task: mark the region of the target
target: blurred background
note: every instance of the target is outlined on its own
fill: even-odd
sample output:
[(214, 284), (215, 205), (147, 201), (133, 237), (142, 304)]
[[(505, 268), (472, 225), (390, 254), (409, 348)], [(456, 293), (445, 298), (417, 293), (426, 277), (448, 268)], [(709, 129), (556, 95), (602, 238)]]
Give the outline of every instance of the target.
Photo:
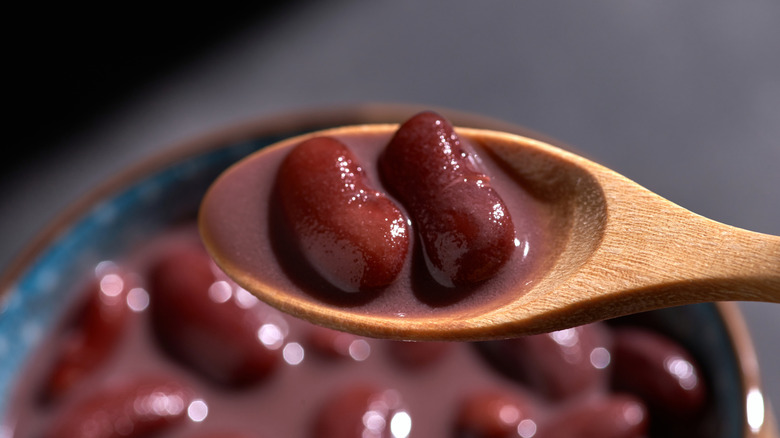
[[(230, 124), (297, 109), (363, 102), (412, 103), (457, 109), (519, 124), (570, 144), (582, 153), (694, 212), (731, 225), (780, 236), (780, 2), (708, 0), (670, 2), (575, 0), (466, 2), (441, 0), (368, 2), (356, 0), (321, 2), (299, 0), (220, 9), (213, 5), (199, 9), (44, 8), (9, 11), (7, 18), (19, 26), (7, 40), (5, 105), (11, 112), (0, 170), (0, 272), (31, 239), (66, 206), (127, 165), (175, 144)], [(741, 305), (756, 342), (766, 386), (776, 408), (780, 405), (780, 345), (780, 304), (745, 303)]]

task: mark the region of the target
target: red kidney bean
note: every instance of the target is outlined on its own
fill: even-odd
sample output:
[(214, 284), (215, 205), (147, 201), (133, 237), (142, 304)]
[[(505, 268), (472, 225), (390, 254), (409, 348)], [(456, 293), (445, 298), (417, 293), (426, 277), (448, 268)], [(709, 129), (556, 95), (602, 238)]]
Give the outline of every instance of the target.
[(448, 342), (423, 342), (401, 341), (386, 341), (388, 349), (393, 360), (405, 367), (411, 369), (421, 369), (447, 359), (447, 355), (452, 349), (454, 345)]
[(180, 384), (168, 379), (156, 378), (136, 381), (124, 386), (99, 391), (70, 409), (63, 410), (44, 434), (44, 438), (76, 437), (83, 438), (136, 438), (145, 437), (171, 428), (185, 420), (188, 406), (193, 400), (192, 391)]
[[(256, 383), (268, 377), (280, 362), (280, 346), (261, 342), (260, 331), (265, 323), (264, 314), (267, 308), (256, 299), (215, 274), (216, 268), (202, 247), (195, 245), (179, 245), (164, 252), (152, 267), (149, 274), (150, 314), (152, 325), (156, 338), (167, 352), (180, 361), (215, 381), (234, 386), (239, 386)], [(241, 301), (241, 293), (249, 299)]]
[(438, 283), (449, 287), (475, 284), (493, 276), (506, 264), (515, 248), (515, 230), (507, 207), (491, 185), (489, 177), (471, 161), (476, 157), (461, 141), (447, 120), (434, 112), (423, 112), (406, 121), (395, 134), (380, 158), (379, 169), (384, 183), (409, 212), (422, 243), (426, 263), (432, 276)]
[(312, 434), (312, 438), (360, 438), (368, 436), (378, 438), (393, 438), (391, 431), (391, 424), (395, 415), (402, 415), (405, 411), (404, 404), (398, 392), (371, 386), (356, 385), (332, 396), (322, 407), (316, 416)]
[(114, 350), (132, 313), (127, 303), (127, 295), (132, 286), (132, 279), (118, 269), (110, 269), (102, 273), (89, 285), (87, 300), (79, 311), (69, 332), (62, 342), (60, 349), (54, 360), (54, 364), (45, 383), (42, 396), (46, 400), (54, 399), (62, 395), (102, 365)]
[(649, 426), (647, 410), (641, 401), (630, 396), (624, 395), (613, 395), (606, 397), (600, 397), (569, 405), (554, 418), (546, 423), (535, 438), (645, 438)]
[(614, 330), (613, 364), (613, 383), (616, 389), (633, 393), (643, 399), (654, 409), (676, 417), (693, 414), (701, 410), (706, 400), (706, 392), (700, 371), (690, 354), (672, 340), (654, 331), (637, 327), (619, 327)]
[(605, 392), (608, 386), (611, 340), (609, 333), (603, 324), (596, 323), (550, 333), (522, 337), (514, 339), (481, 343), (480, 347), (486, 354), (488, 359), (511, 377), (519, 380), (548, 398), (558, 400), (572, 397), (590, 392)]
[(399, 208), (383, 194), (373, 189), (364, 171), (350, 150), (340, 142), (330, 137), (318, 137), (303, 142), (294, 148), (285, 159), (278, 172), (277, 182), (282, 213), (303, 256), (318, 274), (343, 291), (354, 292), (380, 288), (393, 282), (401, 271), (408, 252), (409, 241), (408, 220)]
[(462, 402), (455, 419), (455, 436), (459, 438), (511, 438), (527, 436), (534, 436), (539, 422), (539, 408), (529, 399), (521, 396), (519, 392), (496, 389), (497, 390), (488, 390), (471, 396)]

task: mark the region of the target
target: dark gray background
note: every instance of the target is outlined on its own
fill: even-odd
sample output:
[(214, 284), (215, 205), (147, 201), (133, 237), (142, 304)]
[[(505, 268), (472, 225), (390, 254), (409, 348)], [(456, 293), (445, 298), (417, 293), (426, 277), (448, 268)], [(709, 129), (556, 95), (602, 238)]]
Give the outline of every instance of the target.
[[(401, 102), (441, 106), (486, 115), (523, 125), (569, 143), (588, 156), (693, 211), (728, 224), (772, 234), (780, 233), (780, 2), (772, 0), (737, 1), (697, 0), (682, 2), (548, 0), (542, 1), (346, 1), (290, 2), (283, 6), (201, 11), (98, 11), (97, 19), (86, 19), (77, 11), (56, 11), (46, 16), (30, 13), (17, 17), (29, 27), (13, 41), (10, 91), (16, 92), (7, 105), (16, 111), (6, 129), (9, 137), (0, 180), (0, 269), (5, 268), (31, 237), (68, 204), (126, 165), (175, 143), (242, 120), (310, 106), (359, 102)], [(780, 304), (741, 304), (756, 341), (768, 393), (780, 405), (780, 346)]]

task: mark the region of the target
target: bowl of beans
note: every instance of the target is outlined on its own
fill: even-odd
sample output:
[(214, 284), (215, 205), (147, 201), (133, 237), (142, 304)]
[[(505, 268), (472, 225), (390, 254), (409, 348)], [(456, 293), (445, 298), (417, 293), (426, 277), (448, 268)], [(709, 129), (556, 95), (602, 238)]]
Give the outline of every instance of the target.
[[(53, 437), (289, 437), (293, 438), (402, 437), (464, 438), (511, 437), (759, 437), (771, 434), (769, 409), (764, 408), (755, 355), (740, 312), (734, 303), (704, 304), (671, 308), (522, 338), (464, 343), (373, 339), (316, 326), (283, 313), (258, 300), (221, 271), (203, 247), (196, 223), (200, 202), (212, 182), (233, 163), (282, 139), (326, 128), (363, 123), (399, 123), (424, 108), (411, 105), (360, 105), (295, 112), (245, 123), (175, 146), (111, 179), (55, 220), (0, 278), (0, 438)], [(551, 142), (545, 137), (507, 123), (447, 109), (437, 109), (456, 125), (503, 130)]]

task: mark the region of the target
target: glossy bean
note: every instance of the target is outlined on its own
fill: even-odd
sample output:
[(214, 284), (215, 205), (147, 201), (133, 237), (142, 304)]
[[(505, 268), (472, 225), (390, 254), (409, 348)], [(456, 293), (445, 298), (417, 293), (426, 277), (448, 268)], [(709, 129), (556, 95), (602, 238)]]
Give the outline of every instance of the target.
[(130, 276), (117, 268), (112, 267), (99, 272), (95, 280), (89, 285), (85, 302), (68, 328), (68, 332), (59, 346), (53, 365), (44, 385), (42, 396), (46, 402), (60, 397), (100, 367), (114, 351), (132, 312), (127, 302), (128, 292), (133, 286), (133, 281)]
[(519, 392), (495, 389), (471, 395), (462, 402), (455, 418), (455, 436), (459, 438), (507, 438), (530, 437), (535, 435), (538, 427), (539, 419), (539, 407), (528, 398), (521, 396)]
[(184, 386), (169, 379), (156, 377), (138, 380), (125, 385), (96, 392), (71, 409), (63, 410), (44, 434), (44, 438), (78, 437), (83, 438), (139, 438), (149, 436), (174, 427), (185, 420), (188, 406), (193, 400), (192, 391)]
[[(156, 338), (164, 349), (176, 359), (212, 380), (233, 386), (239, 386), (256, 383), (268, 377), (280, 362), (280, 344), (283, 339), (283, 331), (277, 327), (266, 325), (265, 316), (266, 307), (247, 292), (238, 288), (228, 280), (217, 275), (217, 270), (201, 246), (194, 245), (180, 245), (166, 250), (153, 265), (149, 274), (150, 312), (152, 325)], [(260, 336), (260, 332), (265, 326), (267, 337)]]
[(611, 358), (611, 337), (605, 326), (601, 322), (554, 332), (506, 340), (481, 343), (480, 347), (490, 362), (511, 377), (522, 382), (549, 399), (561, 400), (592, 392), (603, 392), (608, 389), (609, 369)]
[(314, 427), (312, 431), (312, 438), (361, 438), (365, 437), (380, 438), (394, 438), (400, 436), (408, 436), (412, 426), (411, 419), (398, 392), (390, 389), (383, 389), (368, 385), (357, 384), (332, 395), (322, 406), (315, 419)]
[(535, 438), (645, 438), (649, 426), (647, 410), (641, 401), (633, 397), (622, 395), (611, 395), (611, 396), (591, 399), (578, 404), (567, 406), (557, 416), (547, 423)]
[(507, 207), (476, 160), (476, 155), (463, 144), (447, 120), (433, 112), (423, 112), (409, 119), (396, 132), (380, 158), (379, 169), (384, 183), (410, 213), (417, 234), (420, 238), (428, 270), (437, 282), (448, 287), (471, 285), (492, 277), (508, 262), (515, 248), (515, 229)]
[(363, 169), (351, 151), (341, 142), (329, 137), (317, 137), (299, 144), (287, 155), (278, 172), (277, 187), (282, 213), (296, 246), (304, 258), (319, 275), (338, 288), (346, 292), (364, 291), (383, 287), (393, 282), (401, 271), (408, 253), (409, 241), (408, 220), (400, 209), (388, 197), (373, 188)]
[(637, 327), (622, 327), (615, 330), (613, 354), (614, 360), (613, 381), (616, 389), (633, 393), (647, 401), (651, 407), (668, 415), (677, 416), (691, 415), (702, 409), (706, 399), (706, 391), (699, 368), (689, 353), (672, 340), (656, 332)]

